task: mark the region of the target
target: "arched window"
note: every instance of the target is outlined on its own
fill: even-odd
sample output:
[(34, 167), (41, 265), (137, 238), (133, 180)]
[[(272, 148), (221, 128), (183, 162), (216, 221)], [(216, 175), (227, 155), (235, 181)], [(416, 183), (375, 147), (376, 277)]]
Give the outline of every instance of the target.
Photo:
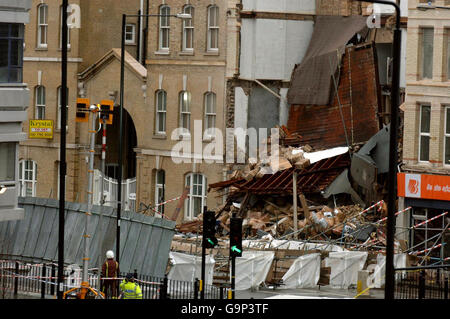
[(207, 92), (204, 97), (204, 127), (206, 131), (206, 135), (210, 137), (211, 137), (215, 136), (216, 120), (216, 94), (212, 92)]
[[(57, 115), (57, 129), (61, 129), (61, 118), (62, 92), (62, 88), (60, 85), (57, 90)], [(68, 125), (68, 109), (69, 93), (69, 89), (67, 86), (66, 97), (66, 105), (67, 109), (66, 116), (66, 125)]]
[(193, 21), (194, 13), (194, 7), (190, 5), (186, 5), (183, 9), (183, 13), (192, 15), (190, 19), (183, 19), (183, 28), (182, 51), (192, 52), (194, 47), (194, 25)]
[(32, 197), (36, 196), (37, 169), (37, 165), (35, 161), (31, 160), (19, 160), (19, 192), (20, 196), (26, 197), (24, 196)]
[(218, 21), (219, 17), (219, 10), (218, 6), (214, 5), (208, 7), (207, 20), (207, 50), (210, 51), (218, 51), (219, 31), (219, 25)]
[[(165, 171), (161, 169), (156, 171), (155, 178), (155, 201), (154, 199), (155, 205), (161, 204), (160, 203), (164, 202), (165, 194)], [(159, 205), (161, 206), (157, 206), (157, 210), (160, 214), (164, 214), (164, 205)]]
[(166, 5), (162, 5), (160, 8), (159, 13), (160, 14), (159, 19), (159, 50), (162, 51), (169, 51), (170, 41), (170, 7)]
[(207, 179), (206, 176), (200, 173), (188, 173), (185, 178), (185, 186), (189, 187), (189, 191), (188, 196), (185, 201), (185, 219), (190, 220), (197, 216), (203, 212), (203, 208), (206, 204)]
[(45, 119), (46, 95), (45, 97), (45, 87), (43, 86), (37, 86), (35, 89), (35, 119)]
[(179, 97), (180, 108), (180, 112), (179, 127), (181, 128), (185, 131), (190, 131), (190, 121), (191, 113), (190, 108), (191, 100), (191, 96), (190, 92), (186, 91), (181, 91)]
[(40, 48), (47, 48), (47, 43), (48, 21), (48, 6), (45, 4), (40, 4), (37, 8), (37, 47)]
[(166, 121), (167, 99), (167, 95), (166, 91), (162, 90), (157, 90), (155, 98), (156, 112), (155, 117), (156, 115), (155, 122), (155, 133), (158, 134), (165, 134), (166, 132)]

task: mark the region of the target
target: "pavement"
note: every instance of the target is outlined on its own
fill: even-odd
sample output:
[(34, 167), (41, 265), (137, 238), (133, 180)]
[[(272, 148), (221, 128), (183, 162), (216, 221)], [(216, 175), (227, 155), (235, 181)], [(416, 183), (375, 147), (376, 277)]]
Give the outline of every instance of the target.
[(384, 289), (378, 289), (374, 288), (368, 290), (368, 295), (361, 294), (359, 297), (356, 288), (340, 289), (327, 286), (319, 286), (316, 288), (294, 289), (272, 288), (266, 287), (255, 290), (244, 290), (235, 292), (235, 299), (384, 299)]

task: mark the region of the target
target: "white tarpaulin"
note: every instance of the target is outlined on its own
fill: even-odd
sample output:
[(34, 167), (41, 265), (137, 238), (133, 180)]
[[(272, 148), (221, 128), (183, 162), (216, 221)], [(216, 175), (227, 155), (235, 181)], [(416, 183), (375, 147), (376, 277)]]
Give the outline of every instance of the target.
[[(170, 252), (169, 257), (172, 264), (171, 268), (168, 275), (168, 279), (174, 280), (194, 282), (196, 278), (200, 280), (201, 278), (201, 266), (202, 260), (200, 256), (196, 256), (175, 252)], [(212, 285), (213, 281), (213, 277), (215, 262), (214, 258), (210, 255), (207, 255), (205, 259), (205, 283), (211, 285)]]
[(319, 280), (320, 276), (320, 269), (321, 259), (319, 253), (313, 253), (298, 257), (289, 269), (282, 278), (283, 280), (283, 284), (280, 288), (292, 289), (299, 288), (314, 288), (317, 284)]
[(346, 251), (345, 249), (338, 245), (315, 243), (306, 243), (301, 241), (287, 240), (274, 240), (243, 240), (242, 243), (243, 247), (251, 248), (266, 249), (271, 249), (269, 248), (277, 249), (281, 249), (304, 250), (302, 249), (310, 250), (333, 251), (339, 252)]
[(244, 290), (252, 288), (256, 288), (263, 282), (264, 282), (270, 269), (275, 254), (271, 251), (243, 251), (242, 257), (236, 257), (235, 285), (235, 290)]
[(326, 267), (331, 267), (330, 280), (330, 286), (333, 288), (347, 288), (352, 285), (356, 285), (357, 283), (358, 271), (363, 269), (367, 258), (368, 254), (367, 252), (345, 251), (347, 252), (330, 252), (329, 257), (325, 259)]
[[(377, 265), (374, 270), (373, 274), (371, 274), (373, 281), (374, 288), (382, 288), (382, 287), (385, 283), (386, 260), (386, 256), (382, 254), (378, 254), (377, 257)], [(394, 257), (394, 268), (406, 268), (406, 266), (407, 254), (395, 254)]]

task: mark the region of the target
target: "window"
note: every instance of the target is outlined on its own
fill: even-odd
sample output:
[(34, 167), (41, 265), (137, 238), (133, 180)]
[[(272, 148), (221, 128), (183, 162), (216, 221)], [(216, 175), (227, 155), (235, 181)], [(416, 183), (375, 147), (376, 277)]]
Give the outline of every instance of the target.
[(420, 28), (420, 33), (421, 43), (420, 47), (421, 53), (420, 51), (421, 57), (420, 61), (421, 69), (421, 78), (425, 78), (432, 79), (433, 75), (433, 52), (434, 32), (434, 28)]
[[(163, 202), (164, 202), (164, 198), (165, 180), (165, 171), (163, 170), (157, 170), (155, 176), (155, 205), (157, 205)], [(161, 214), (164, 214), (164, 205), (162, 205), (157, 207), (157, 211)]]
[(14, 24), (0, 23), (0, 82), (7, 83), (22, 83), (23, 45), (23, 25), (19, 24)]
[(126, 24), (125, 31), (125, 43), (133, 45), (136, 44), (136, 36), (135, 38), (136, 32), (136, 25), (134, 24)]
[(211, 92), (209, 92), (205, 94), (204, 102), (205, 100), (205, 122), (204, 126), (206, 130), (206, 135), (211, 136), (215, 136), (216, 120), (216, 97), (215, 93)]
[(164, 5), (160, 7), (160, 10), (159, 15), (160, 13), (159, 22), (159, 50), (162, 51), (168, 51), (169, 49), (170, 35), (170, 7), (165, 5)]
[(419, 147), (419, 161), (429, 161), (430, 126), (431, 114), (431, 107), (427, 105), (420, 105), (420, 116)]
[[(57, 129), (61, 129), (61, 111), (62, 93), (61, 95), (62, 88), (60, 87), (59, 86), (57, 90), (58, 112), (57, 125)], [(69, 88), (67, 88), (66, 99), (66, 105), (67, 109), (66, 114), (66, 126), (68, 123), (68, 108), (69, 92)]]
[(107, 164), (106, 165), (106, 176), (110, 177), (114, 179), (118, 179), (118, 175), (119, 165), (116, 163), (109, 163)]
[(156, 93), (156, 130), (155, 130), (157, 134), (165, 134), (166, 132), (166, 113), (167, 93), (163, 90), (158, 90)]
[(217, 6), (213, 5), (213, 6), (208, 7), (208, 24), (207, 45), (207, 50), (210, 51), (217, 51), (218, 49), (219, 26), (218, 22), (219, 14), (219, 10)]
[(45, 4), (40, 4), (37, 9), (38, 13), (37, 22), (38, 23), (37, 28), (37, 47), (40, 48), (47, 48), (47, 42), (48, 20), (48, 6)]
[(186, 176), (185, 185), (189, 187), (190, 189), (187, 199), (185, 202), (185, 218), (189, 220), (197, 216), (202, 212), (203, 212), (203, 208), (206, 204), (206, 192), (207, 178), (203, 174), (195, 173), (190, 173)]
[(191, 19), (183, 19), (183, 37), (182, 50), (185, 51), (193, 51), (194, 37), (194, 26), (193, 24), (194, 10), (193, 6), (188, 5), (183, 8), (183, 13), (189, 14), (191, 15)]
[(450, 28), (446, 28), (445, 30), (445, 34), (444, 51), (446, 48), (446, 79), (449, 80), (450, 80)]
[(29, 160), (21, 160), (19, 163), (19, 187), (20, 191), (19, 192), (20, 196), (29, 196), (33, 197), (36, 196), (36, 192), (37, 170), (37, 165), (35, 161)]
[(180, 120), (179, 125), (180, 127), (189, 131), (190, 129), (190, 114), (191, 116), (190, 109), (191, 95), (190, 93), (186, 91), (182, 91), (179, 96), (180, 102)]
[(37, 86), (35, 89), (35, 119), (45, 119), (45, 108), (46, 102), (45, 91), (45, 87), (43, 86)]
[(2, 142), (0, 145), (0, 182), (9, 181), (15, 181), (16, 157), (16, 147), (17, 143), (13, 142)]
[(445, 109), (445, 118), (444, 143), (444, 165), (450, 165), (450, 106), (446, 106)]
[[(63, 6), (61, 6), (60, 9), (60, 19), (59, 36), (59, 48), (62, 48), (62, 33), (61, 35), (63, 20)], [(68, 26), (67, 37), (67, 47), (69, 50), (70, 46), (70, 29)]]

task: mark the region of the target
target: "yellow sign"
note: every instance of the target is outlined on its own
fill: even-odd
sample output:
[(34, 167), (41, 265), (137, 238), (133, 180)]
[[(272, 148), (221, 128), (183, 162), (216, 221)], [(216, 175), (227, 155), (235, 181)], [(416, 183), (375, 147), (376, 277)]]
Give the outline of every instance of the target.
[(53, 137), (53, 120), (30, 120), (29, 123), (29, 138), (32, 139), (52, 139)]

